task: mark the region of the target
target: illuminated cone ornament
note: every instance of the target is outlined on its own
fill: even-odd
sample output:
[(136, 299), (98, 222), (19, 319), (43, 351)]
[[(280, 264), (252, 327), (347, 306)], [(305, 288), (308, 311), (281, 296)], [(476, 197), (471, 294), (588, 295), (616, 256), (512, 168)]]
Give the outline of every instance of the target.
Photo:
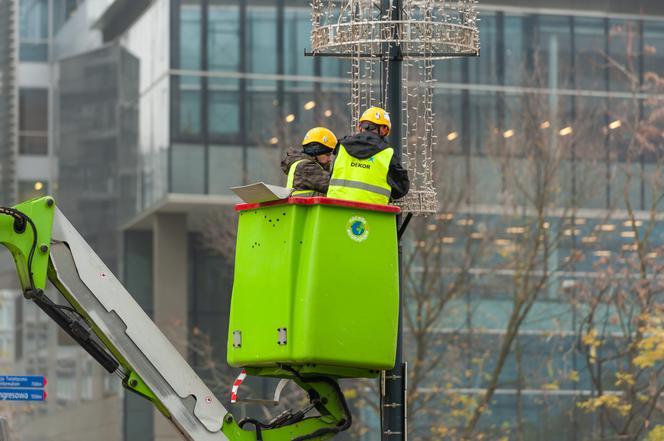
[[(355, 127), (363, 110), (373, 106), (385, 107), (390, 89), (389, 66), (389, 48), (398, 45), (402, 59), (401, 122), (402, 160), (411, 177), (411, 192), (398, 203), (404, 211), (419, 214), (435, 213), (438, 209), (438, 202), (433, 176), (433, 151), (436, 141), (433, 106), (435, 83), (433, 61), (462, 56), (477, 56), (479, 52), (478, 10), (476, 0), (446, 1), (442, 0), (342, 0), (312, 0), (312, 27), (311, 42), (313, 55), (332, 56), (351, 59), (350, 81), (351, 85), (351, 128)], [(397, 4), (400, 8), (399, 14), (393, 12)]]

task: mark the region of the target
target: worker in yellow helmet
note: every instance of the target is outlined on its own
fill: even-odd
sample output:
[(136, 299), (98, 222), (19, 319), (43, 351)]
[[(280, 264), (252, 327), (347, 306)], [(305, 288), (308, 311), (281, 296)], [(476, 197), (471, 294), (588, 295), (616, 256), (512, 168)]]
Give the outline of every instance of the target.
[(385, 138), (391, 132), (391, 123), (389, 115), (383, 108), (373, 107), (365, 111), (361, 117), (358, 126), (358, 133), (341, 139), (335, 152), (336, 156), (333, 164), (327, 196), (332, 198), (379, 204), (388, 204), (390, 200), (399, 199), (406, 195), (410, 187), (408, 173), (402, 166), (400, 157), (394, 154), (394, 150), (387, 142)]
[(301, 149), (290, 148), (281, 163), (282, 170), (288, 175), (287, 187), (294, 189), (292, 196), (308, 196), (325, 195), (328, 189), (330, 173), (331, 156), (337, 144), (337, 138), (331, 130), (321, 127), (315, 127), (308, 131), (303, 140)]

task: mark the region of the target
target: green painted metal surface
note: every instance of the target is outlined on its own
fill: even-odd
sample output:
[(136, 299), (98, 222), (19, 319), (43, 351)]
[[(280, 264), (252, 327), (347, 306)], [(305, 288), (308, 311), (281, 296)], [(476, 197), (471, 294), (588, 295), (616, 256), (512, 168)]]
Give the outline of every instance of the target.
[[(292, 379), (315, 399), (313, 403), (320, 416), (306, 418), (301, 421), (280, 427), (262, 430), (265, 441), (285, 441), (317, 433), (321, 433), (308, 439), (320, 441), (332, 437), (334, 432), (348, 427), (350, 414), (336, 383), (327, 379), (310, 375), (324, 373), (351, 376), (371, 375), (377, 372), (355, 367), (328, 366), (324, 369), (317, 369), (313, 364), (303, 364), (295, 370), (283, 369), (274, 365), (257, 369), (259, 375), (267, 375)], [(31, 200), (13, 207), (33, 221), (34, 231), (28, 222), (24, 230), (16, 231), (15, 218), (8, 214), (0, 215), (0, 244), (4, 245), (12, 252), (23, 289), (32, 288), (29, 273), (31, 269), (34, 288), (44, 289), (47, 275), (63, 295), (81, 314), (86, 315), (85, 311), (59, 282), (49, 261), (52, 227), (55, 204), (51, 197)], [(309, 240), (318, 247), (330, 247), (330, 241), (321, 244), (311, 238), (318, 235), (319, 219), (313, 220), (315, 225), (310, 225), (309, 215), (321, 216), (318, 210), (289, 205), (287, 214), (281, 214), (284, 218), (290, 213), (294, 219), (289, 228), (304, 227), (306, 237), (297, 229), (291, 252), (290, 260), (311, 259), (311, 250), (304, 244)], [(168, 418), (168, 411), (103, 333), (94, 326), (94, 331), (129, 374), (122, 383), (125, 387), (151, 401)], [(286, 329), (296, 329), (301, 326), (301, 314), (326, 308), (330, 302), (323, 299), (310, 299), (304, 302), (305, 310), (294, 307), (293, 301), (300, 302), (304, 299), (290, 297), (286, 301), (293, 310)], [(230, 413), (225, 415), (222, 430), (232, 441), (256, 440), (256, 432), (247, 428), (241, 429)], [(298, 287), (304, 282), (307, 289), (317, 289), (318, 284), (301, 280), (291, 268), (286, 278), (290, 280), (289, 288)], [(309, 345), (298, 349), (306, 352), (314, 341), (302, 338), (303, 328), (288, 338), (300, 339)], [(255, 215), (252, 228), (262, 224), (269, 225), (262, 229), (269, 231), (273, 221), (282, 222), (263, 216), (264, 222), (257, 222)], [(273, 261), (272, 270), (284, 269), (284, 261), (278, 256)], [(261, 326), (254, 326), (256, 336), (265, 336), (265, 322), (259, 322)], [(364, 231), (357, 230), (360, 243), (369, 240)], [(328, 265), (321, 261), (314, 269), (324, 271)], [(282, 235), (266, 234), (271, 237), (289, 243)], [(247, 248), (253, 249), (260, 248), (261, 244), (256, 243), (250, 248), (247, 241)], [(269, 311), (262, 309), (265, 318), (272, 315)], [(249, 297), (248, 305), (252, 310), (254, 301)], [(271, 231), (280, 231), (281, 226), (273, 226)], [(325, 325), (329, 327), (331, 318), (326, 318)], [(330, 359), (330, 350), (322, 354)], [(264, 291), (266, 299), (271, 296), (269, 291)], [(311, 360), (315, 361), (318, 353), (314, 352)], [(280, 253), (285, 250), (281, 247), (274, 247)], [(393, 360), (393, 349), (387, 348)], [(362, 222), (368, 226), (374, 220)], [(375, 354), (369, 360), (381, 358)], [(288, 341), (279, 348), (288, 347)], [(32, 252), (31, 265), (27, 264)], [(393, 216), (384, 214), (386, 220)], [(296, 212), (307, 217), (295, 216)], [(251, 323), (257, 323), (251, 315)], [(321, 339), (318, 334), (312, 333), (315, 337)], [(291, 295), (293, 290), (284, 293)], [(259, 352), (261, 346), (255, 345)], [(256, 256), (248, 255), (252, 260)], [(337, 215), (333, 220), (340, 220)], [(322, 342), (329, 343), (329, 339)]]
[(395, 358), (398, 311), (397, 243), (394, 214), (351, 207), (320, 204), (306, 205), (292, 202), (247, 209), (240, 212), (237, 240), (234, 287), (232, 296), (228, 345), (228, 361), (231, 366), (307, 365), (307, 372), (346, 377), (375, 376), (376, 370), (392, 368)]
[[(339, 394), (340, 390), (336, 382), (330, 382), (320, 378), (307, 379), (289, 370), (277, 368), (270, 368), (271, 376), (279, 378), (288, 378), (292, 380), (307, 393), (309, 397), (315, 397), (314, 406), (319, 415), (317, 416), (307, 414), (305, 419), (295, 423), (275, 428), (263, 429), (262, 438), (266, 441), (284, 441), (291, 440), (320, 431), (318, 435), (307, 439), (314, 441), (320, 441), (330, 438), (336, 434), (334, 429), (339, 430), (344, 423), (350, 424), (351, 415), (346, 413), (348, 409), (344, 398)], [(225, 416), (222, 431), (231, 441), (253, 441), (257, 439), (255, 431), (251, 424), (241, 428), (230, 413)]]
[[(332, 418), (328, 418), (329, 422), (326, 424), (322, 418), (313, 418), (301, 421), (292, 425), (274, 429), (263, 429), (262, 434), (263, 441), (290, 441), (296, 438), (316, 431), (322, 428), (333, 426), (331, 423)], [(230, 413), (224, 421), (222, 428), (222, 432), (226, 435), (229, 440), (236, 441), (257, 441), (256, 431), (252, 430), (253, 425), (247, 425), (248, 429), (240, 428)], [(319, 441), (330, 438), (336, 434), (327, 434), (327, 435), (310, 438), (311, 441)]]
[[(37, 235), (31, 265), (32, 275), (35, 287), (39, 289), (45, 289), (47, 274), (52, 227), (55, 205), (53, 198), (49, 197), (43, 197), (30, 200), (13, 207), (28, 217), (33, 221)], [(15, 261), (21, 285), (24, 290), (30, 288), (29, 268), (28, 263), (35, 236), (34, 232), (28, 223), (23, 232), (17, 232), (14, 227), (14, 218), (3, 213), (0, 217), (0, 243), (9, 249)]]
[[(129, 390), (136, 393), (154, 403), (158, 406), (162, 406), (160, 401), (148, 386), (144, 382), (136, 372), (131, 371), (128, 377), (125, 378), (123, 382), (123, 386)], [(166, 411), (166, 416), (168, 413)]]

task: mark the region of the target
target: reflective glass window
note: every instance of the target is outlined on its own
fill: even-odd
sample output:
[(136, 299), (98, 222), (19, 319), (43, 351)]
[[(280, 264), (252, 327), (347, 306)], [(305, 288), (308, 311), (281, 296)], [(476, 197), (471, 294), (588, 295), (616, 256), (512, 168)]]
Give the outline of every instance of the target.
[(19, 8), (19, 33), (20, 45), (19, 56), (21, 61), (44, 62), (48, 60), (48, 0), (21, 0)]
[(633, 99), (622, 99), (614, 98), (609, 100), (608, 111), (608, 121), (606, 118), (602, 127), (602, 133), (608, 134), (612, 153), (611, 161), (618, 161), (635, 160), (634, 156), (636, 153), (636, 145), (634, 142), (634, 131), (628, 128), (626, 124), (622, 125), (622, 121), (632, 121), (639, 113), (639, 105)]
[(208, 107), (207, 111), (208, 125), (208, 134), (211, 139), (229, 135), (238, 135), (240, 128), (239, 79), (222, 76), (224, 72), (240, 72), (240, 35), (239, 8), (235, 6), (230, 6), (221, 0), (212, 0), (209, 4), (207, 38), (208, 42), (207, 55), (208, 70), (219, 74), (221, 76), (210, 76), (207, 80)]
[(230, 194), (229, 188), (233, 186), (243, 183), (243, 148), (239, 146), (221, 145), (210, 145), (209, 150), (209, 160), (208, 164), (209, 174), (209, 190), (211, 194)]
[(19, 153), (27, 155), (46, 155), (48, 152), (48, 90), (44, 89), (19, 89)]
[(53, 0), (53, 19), (54, 33), (57, 33), (58, 31), (64, 24), (74, 12), (82, 0)]
[(635, 21), (613, 19), (609, 21), (609, 54), (604, 56), (604, 63), (608, 65), (609, 73), (610, 89), (616, 91), (631, 91), (632, 88), (630, 75), (638, 74), (638, 55), (640, 51), (638, 33), (638, 26)]
[[(652, 22), (643, 22), (643, 80), (646, 93), (661, 92), (661, 86), (656, 86), (657, 82), (664, 80), (664, 24)], [(647, 99), (643, 101), (643, 119), (647, 121), (650, 127), (659, 128), (662, 124), (662, 118), (657, 116), (661, 109), (662, 105), (661, 100)], [(664, 138), (655, 135), (656, 131), (648, 137), (649, 147), (645, 153), (646, 161), (651, 162), (657, 161), (664, 144)]]
[(208, 44), (208, 68), (212, 71), (235, 71), (239, 70), (240, 56), (240, 34), (239, 11), (239, 7), (225, 5), (219, 0), (212, 0), (209, 5), (207, 34)]
[[(469, 82), (473, 83), (490, 84), (496, 84), (498, 80), (497, 77), (497, 58), (503, 54), (497, 52), (497, 44), (498, 40), (497, 29), (497, 17), (495, 13), (487, 12), (481, 14), (480, 29), (480, 37), (481, 57), (474, 57), (469, 59)], [(449, 81), (448, 79), (442, 78), (441, 81)], [(442, 64), (446, 63), (443, 60)]]
[(434, 73), (437, 81), (445, 83), (457, 83), (464, 82), (464, 78), (462, 76), (462, 65), (464, 60), (457, 58), (439, 61), (435, 61), (435, 68)]
[[(225, 358), (226, 342), (233, 269), (232, 264), (232, 258), (223, 253), (210, 252), (209, 248), (202, 245), (206, 242), (204, 237), (196, 235), (190, 235), (190, 260), (188, 306), (188, 325), (197, 332), (190, 333), (191, 343), (189, 353), (189, 361), (196, 372), (206, 383), (211, 385), (213, 392), (220, 393), (223, 386), (217, 381), (218, 375), (218, 368), (209, 366), (211, 358), (217, 363), (223, 365)], [(232, 211), (228, 213), (228, 219), (234, 219)], [(229, 223), (228, 228), (235, 228)]]
[(180, 12), (180, 28), (179, 67), (183, 69), (199, 70), (202, 68), (201, 39), (201, 6), (196, 2), (187, 2), (181, 5)]
[(558, 88), (571, 88), (571, 63), (571, 21), (569, 17), (555, 16), (541, 16), (538, 21), (539, 25), (538, 34), (539, 45), (535, 52), (534, 71), (535, 81), (543, 87)]
[(605, 76), (605, 62), (604, 57), (606, 41), (604, 20), (596, 18), (582, 18), (576, 17), (574, 21), (575, 47), (575, 64), (576, 86), (580, 89), (602, 90), (607, 87)]
[(240, 114), (238, 100), (240, 95), (236, 92), (228, 91), (210, 91), (208, 95), (209, 104), (208, 117), (208, 121), (209, 133), (211, 137), (221, 135), (238, 134), (240, 125)]
[(511, 85), (521, 85), (523, 80), (523, 75), (526, 68), (524, 33), (524, 17), (516, 16), (506, 16), (504, 19), (504, 36), (503, 38), (505, 50), (504, 56), (505, 74), (505, 83)]
[(171, 163), (170, 167), (171, 175), (171, 186), (170, 191), (173, 193), (205, 194), (205, 151), (204, 146), (193, 144), (173, 144), (171, 147)]
[(435, 127), (437, 131), (438, 140), (438, 144), (445, 146), (445, 150), (453, 152), (462, 152), (462, 138), (463, 134), (462, 119), (462, 92), (451, 90), (437, 90), (434, 98), (434, 114), (439, 116), (436, 120)]
[[(322, 75), (326, 77), (341, 78), (345, 79), (350, 68), (350, 61), (342, 59), (337, 59), (333, 57), (320, 57), (321, 69)], [(323, 83), (322, 86), (324, 88), (332, 88), (336, 86), (331, 84)]]
[(311, 12), (309, 9), (299, 8), (297, 9), (287, 9), (285, 13), (285, 40), (284, 44), (285, 50), (284, 56), (285, 74), (310, 76), (313, 75), (314, 58), (303, 56), (304, 49), (309, 49), (310, 44), (311, 24)]
[(248, 114), (252, 116), (247, 120), (248, 130), (247, 136), (249, 144), (261, 145), (265, 145), (275, 134), (280, 126), (284, 127), (298, 124), (298, 119), (296, 114), (291, 122), (290, 118), (286, 121), (279, 121), (280, 113), (277, 106), (276, 93), (268, 91), (263, 92), (253, 91), (248, 93)]
[(176, 137), (181, 138), (186, 138), (199, 137), (201, 133), (201, 82), (200, 78), (194, 77), (176, 77), (173, 82), (177, 85), (178, 95), (178, 99), (175, 103), (175, 109), (178, 114), (177, 124), (178, 124)]
[(248, 20), (247, 24), (248, 30), (247, 52), (249, 64), (248, 71), (256, 73), (272, 74), (276, 73), (277, 61), (277, 32), (276, 11), (276, 7), (251, 7), (248, 11)]
[(471, 91), (469, 95), (469, 110), (470, 114), (469, 121), (469, 134), (471, 137), (470, 145), (472, 150), (479, 153), (486, 152), (487, 148), (486, 144), (494, 130), (498, 126), (497, 115), (497, 102), (498, 98), (496, 94), (492, 92)]
[(268, 146), (252, 147), (248, 149), (247, 154), (248, 182), (255, 182), (264, 181), (267, 182), (273, 182), (285, 184), (285, 176), (278, 165), (284, 153), (278, 148), (272, 145)]
[(584, 141), (577, 143), (576, 149), (577, 157), (590, 160), (598, 161), (604, 158), (605, 150), (604, 151), (607, 119), (608, 102), (606, 98), (600, 97), (575, 97), (577, 119), (576, 117), (575, 128), (576, 138)]
[(644, 75), (652, 81), (656, 78), (653, 74), (658, 75), (660, 78), (664, 76), (664, 23), (650, 22), (647, 21), (643, 23), (643, 39)]

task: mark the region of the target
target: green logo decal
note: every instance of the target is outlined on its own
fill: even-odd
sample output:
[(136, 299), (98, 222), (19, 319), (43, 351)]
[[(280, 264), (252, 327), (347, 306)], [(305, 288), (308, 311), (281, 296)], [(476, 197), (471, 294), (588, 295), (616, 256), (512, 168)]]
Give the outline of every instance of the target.
[(350, 238), (355, 241), (360, 242), (365, 241), (369, 234), (369, 230), (367, 222), (363, 217), (355, 216), (350, 218), (346, 226), (347, 232)]

